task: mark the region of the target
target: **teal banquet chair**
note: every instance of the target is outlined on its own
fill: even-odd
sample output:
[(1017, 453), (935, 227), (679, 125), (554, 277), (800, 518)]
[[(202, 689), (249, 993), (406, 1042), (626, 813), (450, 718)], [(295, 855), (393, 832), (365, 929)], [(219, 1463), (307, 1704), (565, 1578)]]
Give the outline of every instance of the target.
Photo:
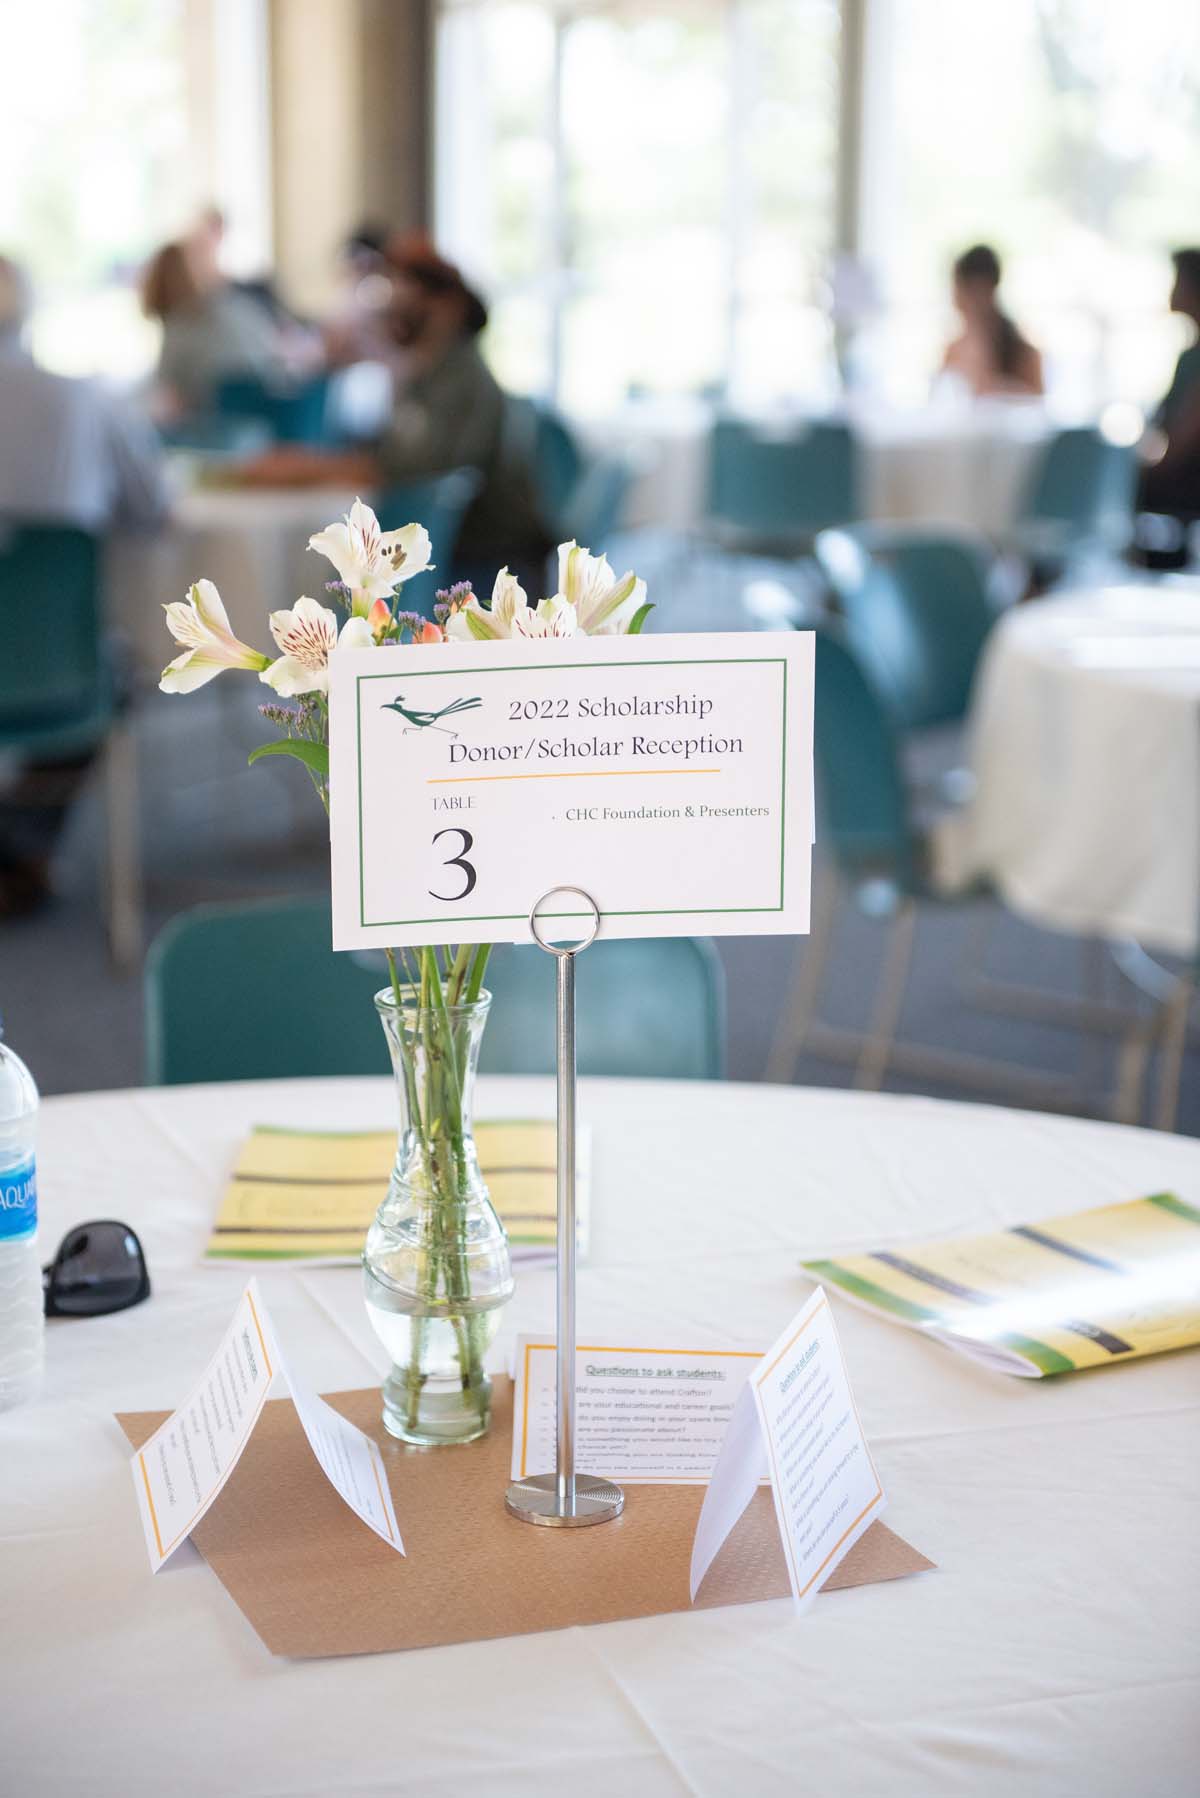
[(64, 525), (0, 523), (0, 751), (40, 764), (53, 765), (101, 751), (106, 827), (104, 883), (111, 953), (119, 967), (131, 965), (141, 948), (141, 887), (138, 842), (136, 752), (113, 653), (102, 632), (99, 586), (100, 544), (90, 533)]
[(817, 531), (859, 516), (860, 469), (856, 440), (848, 424), (837, 420), (813, 420), (796, 429), (777, 433), (734, 417), (718, 417), (711, 432), (706, 514), (708, 530), (729, 548), (790, 554), (808, 550)]
[(1048, 440), (1034, 465), (1012, 537), (1012, 545), (1037, 565), (1054, 572), (1082, 550), (1096, 548), (1116, 552), (1124, 549), (1132, 533), (1136, 462), (1133, 447), (1112, 443), (1094, 426), (1062, 428)]
[[(948, 903), (971, 895), (943, 892), (931, 882), (930, 825), (919, 818), (918, 799), (905, 774), (902, 733), (890, 705), (842, 630), (829, 624), (816, 630), (814, 747), (818, 798), (818, 841), (830, 863), (814, 869), (813, 931), (797, 956), (791, 993), (784, 1007), (767, 1066), (768, 1079), (789, 1080), (803, 1051), (855, 1066), (854, 1086), (877, 1090), (891, 1069), (921, 1078), (997, 1090), (1013, 1100), (1070, 1107), (1079, 1097), (1072, 1087), (1038, 1079), (1002, 1063), (896, 1041), (910, 971), (920, 902)], [(830, 1026), (819, 1015), (819, 1005), (840, 902), (847, 893), (864, 915), (884, 923), (887, 938), (865, 1031)]]
[[(374, 1008), (373, 995), (389, 981), (382, 952), (332, 951), (330, 908), (326, 899), (297, 898), (198, 907), (169, 922), (150, 948), (146, 970), (147, 1080), (152, 1084), (287, 1077), (384, 1073), (389, 1068), (384, 1035)], [(724, 986), (721, 964), (711, 943), (697, 938), (599, 942), (578, 958), (579, 1064), (581, 1073), (715, 1079), (723, 1070)], [(548, 1073), (554, 1069), (554, 958), (532, 947), (496, 950), (486, 982), (495, 999), (480, 1066), (487, 1072)]]
[(272, 385), (252, 376), (229, 377), (219, 383), (215, 394), (215, 410), (219, 418), (257, 422), (267, 426), (275, 441), (318, 446), (328, 443), (327, 416), (330, 377), (322, 374), (298, 383)]
[(432, 570), (415, 577), (401, 588), (400, 607), (432, 619), (437, 592), (452, 585), (455, 552), (465, 515), (480, 489), (483, 480), (477, 470), (465, 466), (444, 473), (386, 488), (376, 493), (371, 502), (384, 530), (392, 530), (414, 521), (425, 526), (432, 543)]
[(815, 545), (816, 558), (841, 610), (846, 641), (867, 669), (902, 730), (914, 731), (957, 722), (965, 717), (978, 664), (997, 613), (987, 588), (991, 555), (985, 542), (957, 533), (858, 527), (819, 533)]

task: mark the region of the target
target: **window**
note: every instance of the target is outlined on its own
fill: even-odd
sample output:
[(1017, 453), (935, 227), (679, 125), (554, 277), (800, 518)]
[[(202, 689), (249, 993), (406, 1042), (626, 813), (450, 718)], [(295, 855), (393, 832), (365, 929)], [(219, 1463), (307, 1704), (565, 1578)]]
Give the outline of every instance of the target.
[(156, 333), (140, 313), (135, 291), (137, 271), (148, 254), (192, 223), (201, 205), (217, 201), (230, 213), (230, 266), (258, 270), (268, 262), (265, 42), (260, 0), (5, 0), (3, 26), (5, 68), (21, 77), (7, 81), (0, 117), (0, 250), (25, 264), (38, 292), (34, 349), (39, 361), (64, 373), (143, 374), (155, 355)]
[(832, 0), (611, 0), (609, 4), (444, 0), (438, 38), (436, 219), (439, 239), (482, 283), (494, 304), (489, 349), (502, 380), (515, 388), (554, 394), (572, 411), (600, 414), (632, 395), (726, 389), (745, 403), (816, 394), (827, 381), (830, 347), (822, 300), (831, 247), (836, 126), (838, 5)]
[(1147, 403), (1164, 389), (1178, 343), (1165, 321), (1169, 247), (1200, 237), (1200, 11), (1192, 0), (975, 0), (969, 6), (949, 7), (940, 0), (870, 0), (865, 118), (864, 256), (880, 280), (882, 316), (866, 338), (872, 381), (899, 400), (923, 399), (953, 322), (948, 307), (948, 265), (957, 251), (979, 239), (993, 242), (1006, 262), (1005, 292), (1013, 315), (1043, 350), (1050, 393), (1064, 411), (1085, 412), (1112, 396)]

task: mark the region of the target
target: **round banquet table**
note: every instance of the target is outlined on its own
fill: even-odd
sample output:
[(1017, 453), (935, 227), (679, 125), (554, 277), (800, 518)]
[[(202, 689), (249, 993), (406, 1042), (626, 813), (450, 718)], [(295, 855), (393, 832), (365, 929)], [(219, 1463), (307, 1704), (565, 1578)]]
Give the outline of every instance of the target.
[[(118, 1215), (142, 1234), (155, 1286), (150, 1303), (104, 1319), (50, 1323), (44, 1396), (0, 1418), (0, 1585), (8, 1659), (0, 1726), (7, 1788), (25, 1798), (68, 1793), (272, 1798), (381, 1793), (633, 1795), (864, 1794), (1181, 1795), (1194, 1776), (1200, 1682), (1197, 1356), (1184, 1353), (1036, 1384), (989, 1373), (904, 1330), (833, 1300), (862, 1417), (890, 1501), (886, 1520), (939, 1564), (934, 1573), (825, 1595), (800, 1619), (787, 1600), (397, 1655), (296, 1662), (274, 1660), (190, 1543), (151, 1577), (115, 1409), (171, 1408), (202, 1369), (230, 1317), (245, 1271), (199, 1260), (227, 1168), (252, 1123), (379, 1128), (394, 1110), (384, 1079), (194, 1087), (54, 1098), (45, 1104), (39, 1141), (44, 1251), (85, 1218)], [(593, 1129), (593, 1247), (578, 1281), (582, 1339), (623, 1340), (631, 1327), (679, 1345), (765, 1347), (805, 1299), (801, 1255), (1015, 1223), (1167, 1189), (1200, 1201), (1200, 1143), (1134, 1129), (913, 1098), (699, 1083), (583, 1081), (580, 1117)], [(354, 1270), (261, 1269), (262, 1286), (287, 1352), (323, 1391), (373, 1384), (376, 1370)], [(494, 1078), (481, 1083), (480, 1116), (552, 1114), (551, 1082)], [(553, 1273), (522, 1271), (507, 1334), (552, 1323)]]
[[(847, 414), (861, 449), (864, 515), (873, 521), (936, 524), (1001, 536), (1012, 529), (1037, 458), (1051, 427), (1038, 402), (995, 400), (960, 406), (940, 405), (903, 410), (858, 403)], [(639, 401), (586, 432), (598, 449), (632, 455), (637, 470), (624, 515), (625, 526), (693, 531), (704, 518), (712, 408), (698, 400)], [(786, 412), (764, 422), (766, 429), (787, 432), (803, 420)]]
[(257, 489), (201, 486), (179, 492), (164, 530), (154, 535), (118, 535), (107, 544), (105, 580), (111, 623), (130, 644), (139, 671), (155, 679), (175, 651), (163, 621), (162, 605), (185, 598), (191, 584), (202, 577), (212, 580), (223, 598), (234, 633), (253, 647), (271, 650), (266, 620), (270, 611), (289, 608), (305, 593), (325, 603), (325, 582), (336, 577), (328, 560), (307, 549), (309, 537), (343, 516), (353, 503), (355, 492), (339, 488)]
[(940, 873), (948, 885), (982, 876), (1017, 910), (1041, 925), (1112, 939), (1135, 938), (1147, 947), (1187, 955), (1196, 953), (1200, 926), (1200, 582), (1164, 585), (1132, 585), (1040, 601), (1007, 613), (989, 639), (970, 713), (970, 759), (977, 791), (965, 814), (948, 822), (939, 842)]

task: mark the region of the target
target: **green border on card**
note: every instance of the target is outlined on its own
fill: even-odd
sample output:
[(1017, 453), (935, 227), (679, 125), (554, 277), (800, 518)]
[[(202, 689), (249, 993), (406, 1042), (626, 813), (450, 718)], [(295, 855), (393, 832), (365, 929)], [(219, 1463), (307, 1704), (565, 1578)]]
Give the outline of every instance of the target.
[[(669, 907), (620, 910), (606, 914), (613, 917), (746, 915), (778, 912), (784, 910), (785, 880), (788, 668), (786, 657), (737, 657), (737, 665), (778, 665), (782, 670), (781, 820), (780, 836), (779, 900), (777, 905), (759, 906), (685, 908)], [(363, 762), (361, 732), (361, 688), (364, 682), (397, 679), (396, 674), (382, 673), (356, 675), (356, 747), (358, 786), (358, 819), (357, 838), (361, 929), (377, 929), (452, 922), (499, 923), (523, 920), (528, 914), (443, 914), (433, 917), (398, 918), (368, 921), (365, 916), (365, 874), (363, 850)], [(653, 658), (607, 663), (552, 664), (554, 669), (636, 668), (674, 666), (720, 666), (718, 658)], [(494, 673), (543, 675), (550, 669), (522, 664), (501, 667), (433, 668), (404, 674), (405, 680), (453, 675), (473, 676)], [(548, 917), (586, 916), (583, 912), (564, 911), (543, 914)]]

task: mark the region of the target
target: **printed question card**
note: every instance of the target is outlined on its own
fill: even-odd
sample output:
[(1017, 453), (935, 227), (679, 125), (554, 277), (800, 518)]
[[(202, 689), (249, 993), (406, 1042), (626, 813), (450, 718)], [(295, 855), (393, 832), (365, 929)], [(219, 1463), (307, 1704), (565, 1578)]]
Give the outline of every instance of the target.
[[(332, 659), (330, 688), (332, 885), (335, 948), (530, 940), (529, 910), (550, 889), (575, 886), (594, 898), (604, 936), (795, 934), (807, 931), (813, 824), (813, 638), (809, 632), (551, 638), (397, 646), (339, 653)], [(542, 916), (591, 919), (582, 904), (565, 899)]]
[(824, 1291), (820, 1287), (750, 1374), (732, 1414), (698, 1522), (691, 1565), (691, 1593), (694, 1600), (704, 1576), (765, 1474), (769, 1479), (795, 1603), (802, 1611), (884, 1507), (885, 1497), (859, 1420), (833, 1317)]
[(299, 1419), (318, 1462), (335, 1489), (361, 1520), (400, 1552), (404, 1553), (379, 1446), (335, 1411), (287, 1369), (256, 1280), (248, 1282), (228, 1329), (192, 1392), (132, 1458), (131, 1468), (152, 1569), (156, 1573), (207, 1512), (235, 1468), (265, 1404), (275, 1374), (286, 1379)]
[[(601, 1475), (627, 1483), (707, 1483), (737, 1400), (760, 1357), (758, 1351), (637, 1348), (592, 1345), (576, 1348), (576, 1463), (578, 1472)], [(554, 1471), (556, 1461), (556, 1354), (553, 1339), (522, 1337), (517, 1340), (512, 1467), (512, 1479)]]

